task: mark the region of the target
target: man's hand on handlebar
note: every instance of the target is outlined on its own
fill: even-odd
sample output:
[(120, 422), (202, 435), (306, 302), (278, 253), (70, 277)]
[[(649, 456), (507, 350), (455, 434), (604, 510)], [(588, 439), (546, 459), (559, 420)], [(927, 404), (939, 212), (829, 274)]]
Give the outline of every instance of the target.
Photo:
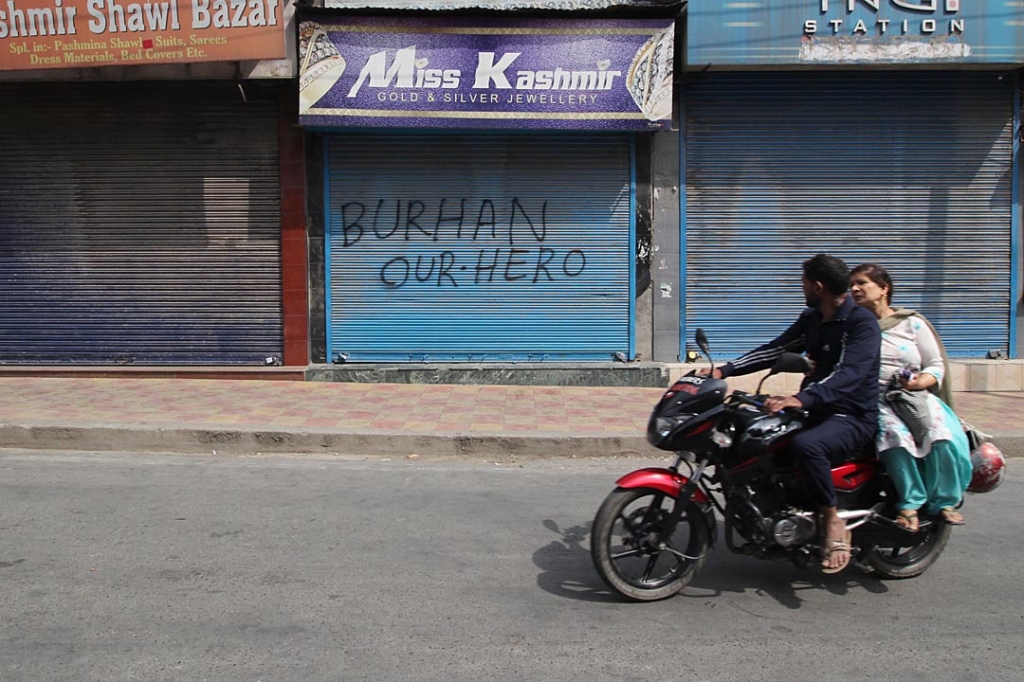
[(709, 370), (705, 368), (698, 371), (698, 376), (706, 376), (710, 375), (713, 379), (722, 379), (722, 374), (720, 369), (716, 368), (713, 370)]
[(803, 409), (803, 403), (795, 396), (773, 396), (764, 401), (764, 410), (770, 414), (774, 414), (788, 408)]

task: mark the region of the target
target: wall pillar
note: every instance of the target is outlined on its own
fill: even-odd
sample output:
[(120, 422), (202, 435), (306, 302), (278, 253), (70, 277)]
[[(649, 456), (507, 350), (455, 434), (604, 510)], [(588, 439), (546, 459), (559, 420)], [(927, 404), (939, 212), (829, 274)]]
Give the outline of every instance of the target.
[(306, 184), (303, 131), (298, 127), (298, 96), (293, 88), (284, 88), (279, 101), (278, 132), (280, 165), (282, 306), (283, 328), (283, 365), (309, 365), (308, 273), (306, 227)]

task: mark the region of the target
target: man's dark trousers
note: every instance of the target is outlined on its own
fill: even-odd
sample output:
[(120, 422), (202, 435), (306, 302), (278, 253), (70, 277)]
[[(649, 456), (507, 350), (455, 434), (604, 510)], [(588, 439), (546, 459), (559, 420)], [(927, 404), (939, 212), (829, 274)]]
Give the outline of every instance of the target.
[(815, 503), (823, 507), (837, 507), (837, 502), (831, 472), (834, 463), (838, 464), (873, 443), (878, 423), (874, 419), (870, 423), (845, 415), (830, 415), (812, 427), (797, 434), (791, 442), (790, 448), (807, 483), (807, 487)]

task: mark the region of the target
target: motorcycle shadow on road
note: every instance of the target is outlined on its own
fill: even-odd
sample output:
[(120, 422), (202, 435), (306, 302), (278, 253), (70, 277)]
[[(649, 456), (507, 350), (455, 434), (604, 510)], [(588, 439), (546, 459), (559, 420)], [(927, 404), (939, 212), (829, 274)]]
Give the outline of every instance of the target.
[[(852, 564), (839, 574), (827, 575), (811, 570), (803, 570), (790, 563), (758, 560), (730, 553), (721, 540), (723, 529), (719, 523), (719, 539), (700, 572), (675, 598), (698, 599), (708, 603), (753, 591), (770, 597), (786, 608), (799, 609), (804, 604), (800, 594), (808, 590), (825, 590), (837, 596), (846, 596), (858, 590), (880, 595), (890, 590), (883, 581)], [(545, 519), (541, 524), (559, 537), (533, 552), (533, 562), (542, 571), (537, 578), (538, 587), (552, 594), (576, 600), (596, 602), (622, 602), (624, 598), (608, 589), (594, 569), (589, 548), (590, 522), (562, 528), (555, 520)]]

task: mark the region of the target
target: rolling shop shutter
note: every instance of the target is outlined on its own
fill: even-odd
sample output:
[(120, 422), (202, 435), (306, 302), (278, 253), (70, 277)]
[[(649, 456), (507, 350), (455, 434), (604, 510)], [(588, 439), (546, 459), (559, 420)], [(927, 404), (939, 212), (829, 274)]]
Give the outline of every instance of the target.
[(233, 82), (213, 85), (156, 83), (88, 84), (0, 85), (0, 310), (0, 362), (28, 364), (99, 364), (202, 365), (262, 363), (266, 357), (282, 354), (279, 183), (276, 108), (272, 95), (245, 104)]
[(327, 138), (328, 347), (330, 360), (416, 362), (439, 361), (525, 361), (570, 360), (611, 361), (616, 352), (631, 354), (632, 187), (630, 138), (624, 136), (468, 133), (357, 133)]
[(1008, 349), (1010, 304), (1012, 78), (980, 72), (852, 73), (809, 74), (763, 73), (702, 77), (688, 86), (685, 98), (686, 256), (686, 340), (691, 346), (695, 328), (706, 328), (716, 357), (732, 358), (774, 337), (796, 318), (803, 304), (800, 286), (801, 262), (820, 251), (842, 257), (851, 267), (866, 261), (885, 265), (894, 278), (894, 304), (921, 310), (936, 325), (951, 356), (981, 356), (991, 349)]

